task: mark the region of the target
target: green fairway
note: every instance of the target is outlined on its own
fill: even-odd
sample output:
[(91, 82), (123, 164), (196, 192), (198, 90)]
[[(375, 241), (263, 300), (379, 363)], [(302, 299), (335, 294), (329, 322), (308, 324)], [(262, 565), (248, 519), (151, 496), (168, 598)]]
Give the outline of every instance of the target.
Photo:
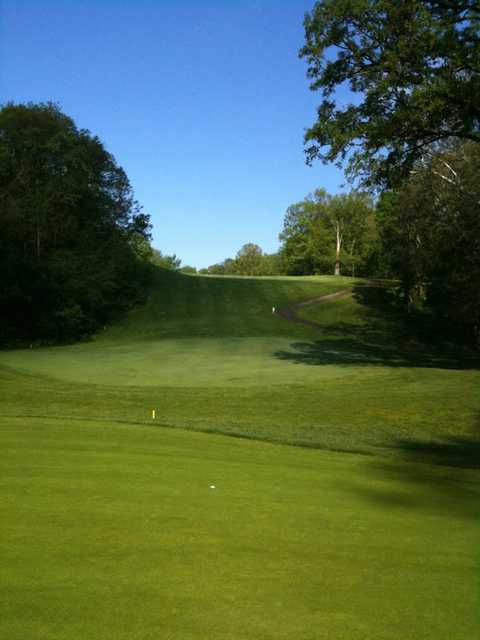
[[(148, 302), (86, 342), (66, 346), (33, 348), (0, 352), (0, 418), (2, 445), (2, 529), (4, 556), (0, 585), (3, 590), (0, 636), (13, 640), (96, 638), (228, 638), (467, 639), (478, 634), (480, 507), (480, 367), (471, 354), (419, 342), (386, 304), (387, 292), (361, 281), (334, 277), (270, 278), (196, 277), (160, 271)], [(340, 299), (298, 308), (297, 303), (354, 286), (354, 292)], [(299, 324), (272, 313), (272, 307), (289, 309), (315, 325)]]
[(339, 638), (463, 640), (476, 637), (480, 627), (478, 600), (480, 505), (477, 474), (471, 472), (426, 465), (386, 463), (363, 456), (319, 452), (158, 428), (61, 421), (2, 420), (2, 610), (0, 636), (12, 640), (71, 640), (89, 638), (148, 639), (152, 638), (273, 639), (298, 637), (307, 640)]

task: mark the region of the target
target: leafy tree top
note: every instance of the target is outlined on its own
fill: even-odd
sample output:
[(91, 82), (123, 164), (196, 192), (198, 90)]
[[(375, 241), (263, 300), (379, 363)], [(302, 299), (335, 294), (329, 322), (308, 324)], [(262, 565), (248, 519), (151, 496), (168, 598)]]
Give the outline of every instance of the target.
[[(305, 140), (308, 163), (317, 158), (327, 162), (335, 161), (341, 165), (347, 158), (349, 174), (360, 177), (367, 185), (391, 186), (405, 175), (425, 149), (452, 138), (480, 141), (480, 5), (476, 0), (320, 0), (305, 18), (305, 44), (299, 54), (308, 61), (308, 77), (312, 80), (311, 89), (321, 91), (322, 98), (316, 122), (306, 131)], [(350, 104), (342, 105), (335, 97), (336, 90), (347, 87), (356, 95)]]
[(151, 251), (149, 218), (137, 203), (127, 176), (98, 138), (80, 128), (54, 104), (8, 104), (0, 109), (0, 306), (2, 313), (0, 324), (0, 344), (12, 344), (26, 340), (66, 341), (88, 335), (143, 297), (151, 270), (144, 263)]
[(139, 236), (148, 239), (150, 229), (149, 216), (143, 213), (135, 199), (128, 177), (112, 156), (105, 148), (97, 136), (92, 136), (88, 130), (77, 128), (73, 120), (62, 112), (55, 103), (25, 104), (9, 103), (0, 109), (0, 197), (5, 211), (14, 212), (17, 220), (34, 221), (37, 227), (42, 226), (44, 239), (58, 245), (60, 228), (63, 232), (63, 242), (78, 241), (79, 228), (86, 229), (90, 234), (101, 229), (108, 235), (113, 231), (122, 233), (132, 238)]

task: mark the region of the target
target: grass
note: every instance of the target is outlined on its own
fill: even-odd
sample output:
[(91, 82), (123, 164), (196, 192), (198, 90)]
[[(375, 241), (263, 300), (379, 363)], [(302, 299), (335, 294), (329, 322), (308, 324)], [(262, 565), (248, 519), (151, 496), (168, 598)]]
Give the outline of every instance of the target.
[(313, 451), (176, 430), (105, 423), (6, 419), (1, 421), (3, 461), (2, 504), (2, 610), (0, 636), (9, 640), (143, 639), (276, 639), (299, 637), (305, 640), (348, 638), (460, 640), (476, 637), (480, 621), (476, 600), (478, 581), (479, 490), (476, 473), (411, 463), (386, 463), (363, 456)]
[[(480, 622), (474, 603), (480, 594), (478, 540), (480, 536), (480, 369), (470, 354), (421, 342), (386, 305), (388, 292), (345, 278), (213, 278), (160, 272), (148, 303), (88, 342), (64, 347), (11, 351), (0, 353), (0, 437), (2, 441), (2, 508), (3, 536), (1, 637), (16, 640), (95, 638), (349, 638), (471, 638), (480, 632)], [(320, 326), (297, 325), (271, 313), (272, 305), (278, 308), (353, 286), (355, 294), (326, 304), (303, 307), (297, 312)], [(158, 416), (153, 426), (150, 415), (154, 407)]]
[(320, 319), (321, 329), (296, 325), (270, 312), (273, 305), (278, 308), (351, 286), (352, 279), (327, 277), (259, 279), (189, 277), (163, 271), (147, 305), (136, 309), (121, 323), (107, 329), (90, 342), (71, 346), (6, 352), (0, 355), (0, 374), (3, 390), (0, 413), (9, 416), (27, 416), (91, 418), (142, 423), (148, 422), (153, 408), (160, 424), (322, 448), (401, 455), (404, 441), (436, 442), (458, 437), (470, 438), (477, 432), (480, 413), (480, 372), (474, 361), (408, 342), (409, 338), (401, 335), (399, 321), (385, 313), (373, 289), (359, 288), (359, 294), (319, 306), (304, 307), (300, 313)]

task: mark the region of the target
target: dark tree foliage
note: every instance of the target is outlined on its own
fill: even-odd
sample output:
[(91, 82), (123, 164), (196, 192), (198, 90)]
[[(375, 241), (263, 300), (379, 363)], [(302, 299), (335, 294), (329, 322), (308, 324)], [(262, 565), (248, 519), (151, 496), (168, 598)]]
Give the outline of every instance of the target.
[(151, 252), (150, 261), (156, 266), (161, 268), (175, 271), (180, 270), (181, 264), (181, 259), (176, 256), (176, 254), (171, 255), (163, 254), (160, 250), (156, 249), (152, 249)]
[[(312, 90), (320, 90), (323, 99), (318, 109), (318, 120), (307, 130), (305, 138), (307, 158), (341, 162), (348, 157), (350, 174), (362, 177), (365, 183), (376, 186), (396, 186), (426, 149), (450, 139), (480, 141), (480, 3), (476, 0), (320, 0), (305, 18), (305, 44), (300, 53), (307, 61)], [(337, 100), (336, 91), (346, 86), (356, 95), (348, 105)]]
[(390, 265), (392, 275), (401, 277), (405, 304), (411, 309), (416, 302), (434, 311), (436, 318), (445, 320), (452, 329), (457, 327), (464, 338), (470, 338), (480, 346), (480, 145), (469, 142), (447, 147), (422, 159), (416, 166), (409, 179), (396, 192), (385, 192), (379, 200), (377, 215), (384, 256)]
[(97, 138), (85, 130), (79, 130), (71, 119), (60, 111), (56, 105), (50, 104), (8, 104), (0, 110), (0, 343), (5, 345), (27, 340), (64, 341), (87, 335), (138, 299), (144, 287), (148, 272), (141, 258), (148, 238), (149, 220), (134, 200), (127, 176)]

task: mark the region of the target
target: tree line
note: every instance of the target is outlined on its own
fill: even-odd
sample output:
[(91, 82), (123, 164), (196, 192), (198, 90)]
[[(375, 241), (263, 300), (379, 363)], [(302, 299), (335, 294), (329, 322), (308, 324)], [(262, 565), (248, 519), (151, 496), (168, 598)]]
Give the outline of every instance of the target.
[(0, 110), (0, 345), (10, 345), (32, 341), (62, 342), (86, 336), (143, 298), (150, 274), (149, 259), (151, 254), (149, 217), (136, 202), (127, 176), (98, 138), (80, 128), (54, 104), (8, 104)]
[(378, 199), (377, 216), (381, 247), (387, 272), (401, 281), (400, 293), (407, 313), (416, 308), (427, 308), (441, 321), (467, 336), (480, 347), (480, 146), (472, 142), (450, 143), (421, 157), (413, 166), (410, 177), (397, 188), (383, 191)]
[(227, 258), (222, 262), (213, 264), (206, 268), (199, 269), (199, 273), (203, 275), (230, 275), (253, 276), (261, 276), (276, 275), (282, 272), (279, 254), (270, 254), (264, 253), (260, 246), (254, 243), (246, 243), (240, 249), (234, 258)]
[[(444, 321), (480, 346), (480, 35), (480, 8), (478, 0), (443, 2), (436, 0), (319, 0), (305, 18), (305, 43), (299, 55), (306, 60), (311, 89), (321, 95), (316, 119), (306, 132), (304, 141), (307, 161), (335, 162), (346, 167), (348, 177), (375, 195), (375, 218), (378, 235), (377, 268), (400, 282), (399, 293), (407, 314), (415, 308), (425, 309), (440, 322)], [(349, 102), (338, 99), (338, 90), (349, 89), (353, 97)]]
[(285, 215), (283, 229), (279, 236), (281, 244), (279, 251), (271, 254), (264, 253), (260, 246), (254, 243), (248, 243), (242, 246), (234, 258), (228, 258), (205, 269), (201, 269), (200, 273), (216, 275), (266, 276), (271, 275), (316, 275), (320, 274), (347, 275), (375, 275), (378, 238), (375, 221), (375, 211), (372, 198), (367, 193), (353, 191), (347, 194), (329, 195), (325, 189), (319, 188), (303, 200), (288, 207)]

